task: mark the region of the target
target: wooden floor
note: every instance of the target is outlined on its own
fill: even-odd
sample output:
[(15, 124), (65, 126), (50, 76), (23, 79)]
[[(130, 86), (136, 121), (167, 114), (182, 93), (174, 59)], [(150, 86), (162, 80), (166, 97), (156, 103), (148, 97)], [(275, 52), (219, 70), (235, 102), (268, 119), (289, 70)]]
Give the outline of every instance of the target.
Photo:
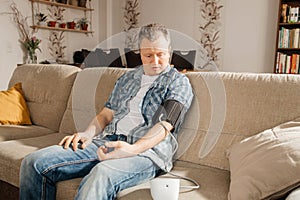
[(19, 189), (16, 187), (0, 180), (0, 200), (18, 200), (19, 198)]

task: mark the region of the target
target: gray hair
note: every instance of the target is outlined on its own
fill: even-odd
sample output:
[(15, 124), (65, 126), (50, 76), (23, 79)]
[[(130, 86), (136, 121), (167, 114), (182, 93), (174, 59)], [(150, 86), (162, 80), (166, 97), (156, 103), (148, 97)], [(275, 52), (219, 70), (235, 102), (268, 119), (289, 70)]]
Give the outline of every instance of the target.
[(141, 41), (146, 38), (147, 39), (152, 42), (157, 40), (161, 35), (162, 34), (166, 40), (167, 41), (169, 42), (169, 48), (171, 47), (171, 43), (170, 34), (167, 28), (163, 25), (157, 23), (153, 23), (144, 26), (140, 28), (138, 40), (138, 47), (140, 48)]

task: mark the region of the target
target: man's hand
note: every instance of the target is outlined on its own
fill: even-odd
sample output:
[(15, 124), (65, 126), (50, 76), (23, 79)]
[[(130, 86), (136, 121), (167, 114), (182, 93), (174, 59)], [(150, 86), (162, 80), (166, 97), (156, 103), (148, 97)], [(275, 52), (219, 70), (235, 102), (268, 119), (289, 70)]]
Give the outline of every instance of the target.
[[(135, 149), (134, 145), (128, 143), (123, 141), (118, 141), (112, 142), (112, 141), (110, 142), (106, 142), (105, 145), (98, 148), (97, 152), (99, 160), (104, 161), (102, 160), (115, 159), (129, 157), (137, 155), (137, 153), (135, 153)], [(109, 148), (114, 148), (114, 150), (110, 152), (108, 152)]]
[(78, 148), (79, 143), (82, 143), (81, 148), (83, 149), (87, 147), (92, 141), (92, 138), (88, 137), (85, 137), (85, 132), (79, 132), (79, 133), (72, 134), (74, 135), (64, 137), (59, 143), (59, 145), (64, 146), (65, 149), (67, 149), (70, 145), (72, 143), (73, 150), (76, 151)]

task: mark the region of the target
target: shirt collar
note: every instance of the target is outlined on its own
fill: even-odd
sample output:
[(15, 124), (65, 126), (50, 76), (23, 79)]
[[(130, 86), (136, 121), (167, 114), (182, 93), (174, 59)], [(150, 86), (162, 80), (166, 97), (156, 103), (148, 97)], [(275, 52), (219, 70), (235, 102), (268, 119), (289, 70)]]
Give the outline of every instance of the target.
[[(135, 74), (134, 75), (135, 80), (136, 79), (141, 78), (144, 73), (143, 65), (142, 65), (139, 67), (138, 68)], [(171, 69), (170, 65), (168, 65), (164, 71), (160, 74), (158, 75), (164, 74), (170, 71)]]

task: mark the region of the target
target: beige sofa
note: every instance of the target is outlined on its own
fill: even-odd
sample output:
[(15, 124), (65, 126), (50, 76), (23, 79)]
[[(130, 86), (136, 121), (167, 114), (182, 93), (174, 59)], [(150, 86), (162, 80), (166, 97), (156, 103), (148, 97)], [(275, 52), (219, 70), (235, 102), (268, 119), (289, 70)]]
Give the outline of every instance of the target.
[[(223, 200), (227, 199), (230, 186), (230, 166), (226, 152), (234, 144), (239, 142), (245, 138), (256, 134), (280, 124), (294, 119), (300, 116), (300, 76), (292, 75), (258, 74), (219, 72), (190, 72), (186, 74), (190, 81), (194, 90), (195, 97), (182, 128), (179, 138), (179, 147), (173, 172), (194, 179), (201, 185), (200, 189), (191, 191), (181, 191), (179, 199), (192, 199)], [(18, 82), (22, 82), (24, 92), (30, 112), (31, 118), (34, 126), (0, 125), (0, 178), (1, 182), (0, 191), (4, 199), (17, 199), (17, 188), (19, 184), (19, 171), (21, 160), (28, 154), (41, 148), (58, 143), (63, 136), (84, 129), (92, 118), (103, 106), (114, 85), (115, 80), (127, 70), (119, 68), (91, 68), (82, 70), (76, 67), (64, 65), (22, 65), (15, 69), (9, 84), (11, 86)], [(151, 199), (149, 187), (149, 182), (123, 191), (118, 195), (121, 200), (134, 199)], [(77, 189), (80, 179), (75, 179), (57, 183), (57, 199), (73, 199)], [(191, 184), (185, 181), (181, 181), (182, 186)]]

